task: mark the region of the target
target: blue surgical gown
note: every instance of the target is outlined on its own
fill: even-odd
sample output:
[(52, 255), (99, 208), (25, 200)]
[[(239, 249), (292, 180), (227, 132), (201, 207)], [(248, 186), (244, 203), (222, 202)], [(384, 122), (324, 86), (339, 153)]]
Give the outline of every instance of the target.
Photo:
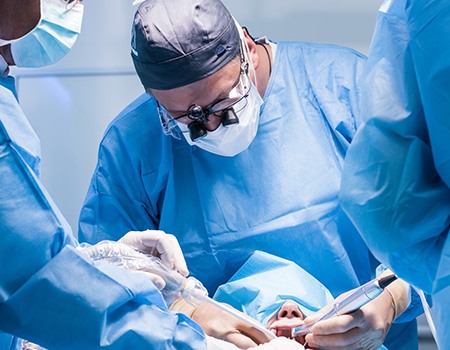
[(40, 149), (39, 141), (20, 108), (16, 99), (13, 77), (0, 78), (0, 308), (0, 349), (21, 349), (19, 341), (10, 334), (27, 339), (50, 349), (206, 349), (203, 331), (196, 324), (181, 314), (169, 313), (161, 295), (147, 277), (105, 264), (96, 265), (76, 249), (77, 244), (67, 223), (39, 181)]
[[(80, 218), (79, 231), (80, 239), (95, 242), (105, 239), (117, 239), (130, 230), (159, 229), (176, 235), (182, 247), (191, 273), (205, 284), (211, 294), (234, 274), (253, 251), (260, 250), (295, 262), (320, 281), (336, 296), (371, 279), (378, 264), (353, 226), (340, 208), (338, 195), (345, 154), (358, 125), (359, 103), (358, 81), (365, 64), (365, 58), (352, 50), (338, 46), (303, 43), (279, 43), (261, 111), (258, 133), (248, 149), (233, 157), (219, 156), (163, 134), (158, 117), (155, 100), (144, 94), (127, 107), (109, 126), (100, 145), (98, 162)], [(413, 332), (400, 340), (405, 344), (418, 342)], [(392, 327), (392, 334), (396, 333), (396, 327), (405, 328), (409, 323)]]
[(396, 0), (387, 2), (380, 9), (367, 67), (367, 78), (363, 85), (362, 112), (364, 123), (359, 130), (349, 150), (344, 171), (341, 196), (345, 209), (376, 256), (404, 279), (431, 294), (440, 348), (450, 349), (450, 240), (448, 236), (450, 222), (450, 3), (446, 1), (418, 1)]

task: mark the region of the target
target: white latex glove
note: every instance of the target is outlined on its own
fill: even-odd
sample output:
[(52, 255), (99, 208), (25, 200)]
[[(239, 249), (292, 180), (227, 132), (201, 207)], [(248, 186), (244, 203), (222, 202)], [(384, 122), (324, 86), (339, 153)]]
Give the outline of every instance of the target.
[(151, 279), (157, 288), (161, 291), (166, 285), (164, 278), (169, 270), (177, 268), (181, 269), (183, 274), (188, 274), (186, 266), (181, 250), (175, 237), (171, 235), (167, 235), (161, 231), (151, 231), (135, 232), (133, 231), (124, 236), (121, 240), (116, 242), (107, 240), (101, 241), (94, 245), (82, 244), (76, 248), (95, 261), (102, 261), (129, 270), (133, 273), (144, 274)]
[(291, 339), (290, 339), (283, 337), (279, 337), (274, 339), (267, 343), (259, 345), (259, 346), (250, 348), (247, 350), (304, 350), (304, 347), (299, 343)]
[[(175, 236), (159, 230), (148, 230), (144, 231), (130, 231), (117, 242), (128, 245), (144, 253), (150, 254), (161, 259), (162, 263), (170, 268), (179, 272), (184, 276), (188, 276), (189, 272), (180, 246)], [(161, 289), (164, 288), (165, 284), (161, 277), (157, 276), (152, 277), (154, 274), (149, 274), (157, 287)]]

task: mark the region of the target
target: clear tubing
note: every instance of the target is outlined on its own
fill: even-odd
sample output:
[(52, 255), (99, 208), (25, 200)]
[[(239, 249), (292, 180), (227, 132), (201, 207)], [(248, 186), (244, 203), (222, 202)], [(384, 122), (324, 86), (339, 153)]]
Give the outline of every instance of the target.
[(219, 309), (224, 311), (264, 333), (272, 339), (276, 338), (276, 335), (271, 332), (256, 321), (234, 309), (226, 306), (208, 297), (206, 290), (200, 282), (194, 278), (190, 277), (188, 278), (162, 264), (161, 260), (153, 256), (142, 253), (135, 250), (131, 247), (117, 242), (109, 241), (103, 241), (93, 246), (84, 247), (80, 247), (81, 250), (95, 261), (105, 261), (120, 267), (128, 269), (153, 273), (163, 278), (167, 285), (161, 291), (165, 299), (169, 304), (177, 299), (182, 298), (196, 307), (203, 302), (207, 302)]
[(187, 279), (179, 273), (169, 268), (162, 264), (161, 260), (151, 255), (142, 253), (127, 245), (112, 241), (101, 241), (94, 246), (80, 247), (81, 251), (86, 254), (95, 261), (101, 261), (110, 263), (116, 266), (131, 270), (151, 273), (159, 276), (165, 281), (166, 285), (161, 291), (166, 301), (170, 303), (180, 297), (181, 293), (185, 286)]

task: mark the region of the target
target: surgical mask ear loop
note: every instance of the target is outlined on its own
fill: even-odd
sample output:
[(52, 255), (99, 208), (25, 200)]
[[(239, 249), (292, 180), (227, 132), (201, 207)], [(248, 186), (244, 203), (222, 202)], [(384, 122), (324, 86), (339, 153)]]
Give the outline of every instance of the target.
[(248, 34), (247, 28), (243, 27), (242, 28), (237, 25), (240, 36), (242, 56), (241, 63), (241, 66), (246, 59), (248, 64), (247, 68), (248, 74), (250, 78), (251, 81), (256, 88), (258, 88), (256, 73), (251, 58), (250, 51), (246, 42), (243, 29), (245, 29), (246, 32), (254, 42), (253, 38)]
[(266, 53), (268, 59), (269, 67), (269, 76), (270, 76), (272, 69), (272, 61), (269, 53), (268, 50), (264, 44), (262, 43), (257, 42), (253, 36), (249, 33), (248, 28), (244, 26), (242, 28), (256, 45), (258, 45), (262, 46)]
[[(221, 119), (222, 119), (221, 124), (225, 127), (229, 127), (227, 126), (239, 124), (239, 119), (234, 109), (234, 106), (223, 111)], [(240, 70), (240, 75), (244, 74), (248, 74), (249, 64), (245, 61), (243, 44), (241, 41), (241, 49), (240, 49), (242, 53), (241, 55)]]
[(427, 301), (423, 291), (413, 286), (414, 290), (416, 291), (419, 296), (422, 303), (425, 315), (431, 332), (436, 344), (438, 344), (437, 339), (437, 335), (435, 325), (433, 319), (432, 311)]

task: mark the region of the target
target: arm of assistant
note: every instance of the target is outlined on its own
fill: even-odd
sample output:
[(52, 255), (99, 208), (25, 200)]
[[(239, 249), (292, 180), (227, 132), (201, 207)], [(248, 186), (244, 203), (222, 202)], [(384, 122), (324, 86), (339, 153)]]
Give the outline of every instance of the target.
[(205, 349), (206, 344), (203, 332), (196, 324), (183, 315), (169, 312), (160, 294), (151, 281), (143, 274), (132, 273), (104, 264), (95, 265), (80, 252), (76, 250), (77, 242), (73, 237), (66, 222), (34, 174), (10, 140), (5, 128), (1, 125), (0, 142), (0, 265), (2, 269), (0, 276), (0, 329), (53, 349), (112, 349), (158, 347), (165, 349), (185, 348), (190, 349)]
[[(376, 257), (402, 278), (429, 293), (435, 293), (448, 286), (449, 266), (446, 259), (449, 243), (448, 237), (450, 221), (450, 191), (445, 181), (445, 173), (437, 171), (447, 157), (446, 146), (434, 148), (435, 144), (445, 145), (448, 141), (448, 123), (439, 110), (439, 101), (446, 85), (435, 84), (436, 90), (432, 89), (427, 70), (446, 71), (441, 64), (447, 63), (445, 52), (441, 48), (445, 46), (429, 40), (437, 33), (441, 33), (443, 28), (435, 28), (435, 24), (448, 25), (445, 16), (436, 16), (442, 9), (431, 6), (426, 11), (427, 16), (418, 15), (408, 18), (404, 7), (394, 5), (379, 12), (377, 26), (375, 31), (363, 86), (363, 107), (364, 123), (354, 139), (346, 157), (340, 196), (343, 208), (351, 219)], [(439, 65), (429, 64), (429, 57), (436, 57), (435, 52), (441, 59)], [(437, 154), (442, 156), (440, 164), (436, 164)], [(418, 26), (409, 28), (409, 19)], [(418, 36), (412, 40), (412, 32)], [(431, 17), (439, 20), (430, 22)], [(420, 68), (415, 65), (421, 61)]]

